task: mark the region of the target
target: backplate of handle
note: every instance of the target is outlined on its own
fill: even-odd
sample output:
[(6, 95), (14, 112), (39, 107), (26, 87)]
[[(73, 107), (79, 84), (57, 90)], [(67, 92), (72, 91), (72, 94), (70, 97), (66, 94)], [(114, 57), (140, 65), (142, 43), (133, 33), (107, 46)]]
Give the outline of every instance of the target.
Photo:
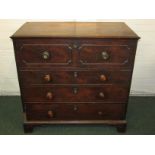
[(108, 52), (104, 51), (101, 53), (102, 60), (103, 59), (104, 60), (108, 60), (110, 56), (109, 56)]
[(45, 60), (49, 59), (50, 55), (51, 54), (47, 51), (44, 51), (42, 54), (42, 58)]

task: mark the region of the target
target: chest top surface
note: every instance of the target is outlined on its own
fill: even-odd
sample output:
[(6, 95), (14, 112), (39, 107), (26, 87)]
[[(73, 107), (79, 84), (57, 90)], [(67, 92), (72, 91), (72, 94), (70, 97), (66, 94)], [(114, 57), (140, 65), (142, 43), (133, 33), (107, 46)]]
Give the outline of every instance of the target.
[(81, 38), (79, 37), (86, 38), (132, 38), (139, 39), (138, 35), (125, 24), (126, 23), (120, 22), (27, 22), (10, 37), (13, 38), (38, 38), (36, 37), (43, 38), (70, 38), (68, 37), (77, 38)]

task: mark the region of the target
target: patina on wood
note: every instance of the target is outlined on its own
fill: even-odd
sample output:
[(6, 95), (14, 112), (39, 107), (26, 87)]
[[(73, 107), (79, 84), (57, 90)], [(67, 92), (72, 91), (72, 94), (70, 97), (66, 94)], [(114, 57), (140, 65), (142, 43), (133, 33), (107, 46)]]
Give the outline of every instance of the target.
[(115, 125), (118, 131), (122, 132), (126, 130), (126, 114), (133, 70), (137, 44), (139, 38), (126, 24), (122, 23), (82, 22), (31, 22), (23, 25), (12, 37), (14, 45), (17, 68), (24, 114), (25, 118), (24, 125), (24, 132), (31, 132), (34, 126), (46, 124), (102, 124)]

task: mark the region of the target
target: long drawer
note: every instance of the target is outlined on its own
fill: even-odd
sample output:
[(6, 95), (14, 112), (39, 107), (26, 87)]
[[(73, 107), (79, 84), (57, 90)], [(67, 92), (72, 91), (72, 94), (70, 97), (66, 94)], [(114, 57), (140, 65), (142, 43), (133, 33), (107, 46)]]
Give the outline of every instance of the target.
[(119, 84), (120, 83), (125, 84), (129, 84), (131, 76), (131, 71), (118, 70), (114, 70), (110, 71), (103, 69), (105, 70), (96, 70), (98, 71), (90, 70), (86, 70), (82, 71), (78, 70), (69, 71), (65, 71), (59, 70), (61, 71), (41, 70), (28, 70), (20, 71), (20, 76), (23, 82), (23, 85), (33, 85), (48, 84), (46, 85), (53, 84), (110, 84), (115, 83)]
[(92, 86), (87, 85), (81, 86), (77, 86), (79, 85), (75, 86), (44, 86), (34, 87), (36, 86), (30, 87), (25, 87), (23, 93), (23, 98), (24, 102), (51, 102), (49, 103), (56, 102), (126, 102), (128, 97), (128, 86), (124, 85), (112, 85)]
[(74, 103), (76, 104), (54, 104), (50, 105), (36, 104), (27, 104), (26, 107), (26, 112), (27, 120), (48, 120), (46, 121), (53, 120), (106, 120), (116, 120), (123, 119), (125, 112), (125, 104), (111, 104), (113, 105), (105, 104), (78, 104)]

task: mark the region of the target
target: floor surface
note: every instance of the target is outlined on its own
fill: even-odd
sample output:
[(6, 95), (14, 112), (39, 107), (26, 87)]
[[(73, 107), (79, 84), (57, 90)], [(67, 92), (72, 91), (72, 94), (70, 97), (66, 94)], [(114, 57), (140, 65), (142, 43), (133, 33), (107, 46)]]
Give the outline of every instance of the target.
[[(129, 103), (128, 106), (127, 119), (128, 123), (127, 132), (122, 134), (133, 135), (154, 135), (155, 133), (155, 97), (130, 97)], [(3, 135), (20, 135), (24, 134), (22, 124), (23, 123), (22, 112), (21, 101), (19, 96), (6, 96), (8, 97), (2, 96), (4, 97), (0, 97), (0, 134)], [(50, 126), (36, 127), (33, 132), (32, 135), (118, 135), (121, 134), (117, 132), (115, 127), (100, 125), (52, 125)]]

